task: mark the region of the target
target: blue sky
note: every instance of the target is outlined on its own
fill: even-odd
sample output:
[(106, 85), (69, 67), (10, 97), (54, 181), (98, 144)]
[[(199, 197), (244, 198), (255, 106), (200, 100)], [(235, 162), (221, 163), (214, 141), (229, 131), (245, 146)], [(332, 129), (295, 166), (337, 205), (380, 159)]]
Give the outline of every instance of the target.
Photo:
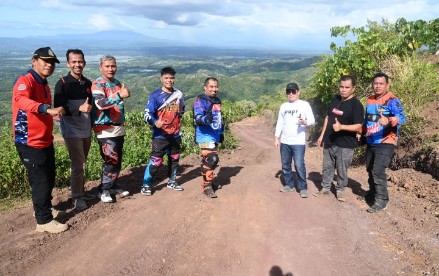
[(129, 30), (153, 37), (169, 40), (175, 40), (200, 45), (286, 49), (328, 49), (330, 41), (335, 41), (330, 35), (330, 27), (349, 25), (356, 27), (366, 26), (367, 20), (380, 21), (384, 18), (393, 23), (401, 17), (411, 20), (422, 19), (428, 21), (439, 17), (439, 0), (420, 0), (412, 1), (390, 0), (381, 1), (367, 0), (336, 1), (314, 0), (197, 0), (182, 1), (176, 0), (78, 0), (74, 1), (52, 0), (37, 1), (33, 0), (1, 0), (0, 5), (1, 12), (0, 23), (0, 37), (20, 37), (45, 35), (90, 33), (107, 30)]

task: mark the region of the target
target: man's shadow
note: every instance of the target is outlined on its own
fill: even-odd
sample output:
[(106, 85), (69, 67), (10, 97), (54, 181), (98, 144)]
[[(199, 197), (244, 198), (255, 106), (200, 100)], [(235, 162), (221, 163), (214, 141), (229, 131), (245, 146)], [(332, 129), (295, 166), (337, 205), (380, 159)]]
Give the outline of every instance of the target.
[[(353, 193), (354, 194), (358, 196), (363, 196), (367, 192), (362, 187), (361, 183), (351, 178), (348, 179), (347, 188), (351, 189)], [(322, 178), (322, 174), (319, 172), (312, 171), (314, 172), (309, 172), (308, 175), (307, 179), (312, 182), (317, 189), (320, 190), (322, 189), (322, 184), (321, 186)], [(279, 178), (282, 185), (285, 186), (285, 181), (283, 177), (282, 170), (279, 170), (275, 175), (276, 178)], [(335, 196), (336, 192), (336, 189), (334, 184), (332, 184), (331, 187), (331, 191)], [(297, 176), (296, 172), (293, 172), (293, 176), (295, 180), (295, 184), (296, 182)], [(333, 183), (336, 182), (336, 175), (334, 175)]]
[(218, 172), (216, 176), (216, 179), (214, 180), (217, 185), (225, 186), (231, 184), (231, 178), (239, 174), (239, 172), (244, 168), (241, 166), (236, 166), (232, 167), (221, 167)]
[(279, 266), (275, 265), (273, 266), (272, 267), (269, 272), (269, 276), (293, 276), (293, 273), (289, 272), (288, 271), (285, 275), (282, 270)]

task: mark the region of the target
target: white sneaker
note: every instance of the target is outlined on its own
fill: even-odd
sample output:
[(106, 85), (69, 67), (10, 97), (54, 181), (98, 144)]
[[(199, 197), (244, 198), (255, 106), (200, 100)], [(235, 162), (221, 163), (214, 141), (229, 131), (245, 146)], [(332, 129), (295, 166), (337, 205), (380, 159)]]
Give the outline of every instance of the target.
[(120, 197), (124, 197), (129, 195), (129, 192), (125, 190), (119, 188), (115, 188), (113, 189), (109, 189), (110, 194), (119, 195)]
[(99, 196), (102, 202), (107, 203), (112, 203), (113, 201), (113, 200), (110, 194), (109, 190), (101, 190), (103, 191), (99, 192)]
[(59, 233), (66, 231), (68, 229), (68, 225), (66, 224), (59, 223), (58, 221), (54, 220), (53, 220), (48, 223), (44, 224), (37, 224), (36, 229), (37, 232)]

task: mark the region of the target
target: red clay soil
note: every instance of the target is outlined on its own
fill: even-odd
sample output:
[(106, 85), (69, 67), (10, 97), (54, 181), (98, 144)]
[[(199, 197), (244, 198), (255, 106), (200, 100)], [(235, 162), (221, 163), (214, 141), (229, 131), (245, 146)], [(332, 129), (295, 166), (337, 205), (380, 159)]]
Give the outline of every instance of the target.
[[(297, 192), (281, 194), (280, 162), (279, 151), (274, 148), (272, 123), (262, 118), (250, 118), (232, 125), (232, 131), (240, 138), (240, 148), (232, 152), (220, 154), (220, 164), (217, 170), (217, 183), (224, 187), (217, 191), (218, 198), (210, 199), (201, 194), (201, 178), (199, 174), (199, 157), (194, 155), (182, 160), (179, 182), (186, 190), (179, 192), (167, 188), (163, 176), (152, 197), (140, 195), (140, 188), (144, 167), (136, 167), (123, 171), (118, 182), (132, 194), (126, 198), (117, 198), (114, 204), (92, 201), (89, 208), (81, 212), (73, 210), (67, 189), (54, 191), (54, 203), (57, 208), (67, 210), (69, 214), (62, 221), (69, 225), (69, 230), (60, 234), (43, 234), (35, 232), (35, 224), (30, 203), (25, 207), (5, 212), (0, 215), (0, 275), (274, 275), (430, 275), (439, 274), (439, 218), (437, 182), (428, 175), (411, 170), (390, 172), (395, 182), (411, 178), (414, 182), (429, 183), (431, 189), (424, 188), (422, 197), (397, 183), (390, 182), (391, 201), (388, 210), (373, 215), (366, 212), (368, 206), (355, 198), (367, 189), (367, 177), (364, 167), (351, 168), (346, 202), (338, 202), (333, 194), (325, 199), (310, 195), (320, 189), (322, 150), (316, 147), (307, 147), (306, 160), (310, 198), (302, 199)], [(98, 182), (88, 182), (87, 188), (96, 192)]]

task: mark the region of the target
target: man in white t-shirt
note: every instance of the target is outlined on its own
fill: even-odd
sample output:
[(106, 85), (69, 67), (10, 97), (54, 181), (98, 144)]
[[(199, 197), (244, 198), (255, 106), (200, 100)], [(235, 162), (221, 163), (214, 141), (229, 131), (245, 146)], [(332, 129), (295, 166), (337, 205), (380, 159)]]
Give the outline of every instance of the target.
[(299, 99), (300, 93), (299, 86), (295, 83), (289, 83), (286, 88), (288, 102), (283, 103), (280, 108), (275, 133), (275, 148), (280, 148), (283, 178), (285, 182), (285, 186), (279, 190), (282, 192), (290, 192), (295, 191), (294, 186), (294, 181), (292, 169), (292, 162), (294, 159), (294, 166), (297, 174), (298, 184), (297, 186), (302, 198), (308, 198), (306, 178), (306, 170), (304, 158), (305, 156), (306, 130), (307, 126), (315, 125), (315, 119), (311, 107), (308, 102)]

